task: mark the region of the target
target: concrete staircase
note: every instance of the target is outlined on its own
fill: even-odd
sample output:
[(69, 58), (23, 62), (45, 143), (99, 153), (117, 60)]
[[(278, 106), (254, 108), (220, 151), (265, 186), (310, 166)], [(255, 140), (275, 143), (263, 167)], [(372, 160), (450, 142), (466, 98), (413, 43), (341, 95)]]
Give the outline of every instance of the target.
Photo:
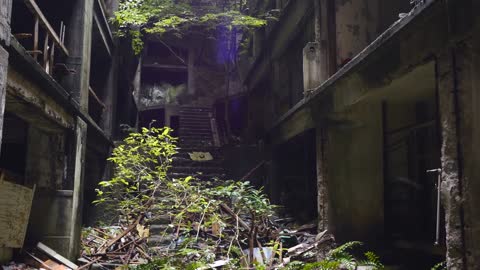
[[(180, 111), (179, 146), (178, 153), (173, 158), (173, 165), (169, 173), (169, 178), (184, 178), (188, 176), (193, 176), (201, 180), (209, 180), (214, 178), (225, 179), (225, 172), (223, 166), (223, 158), (218, 148), (214, 147), (211, 123), (212, 112), (210, 108), (188, 107), (183, 107)], [(150, 247), (160, 251), (168, 248), (174, 239), (172, 229), (168, 227), (169, 219), (161, 215), (163, 213), (154, 213), (155, 218), (150, 227), (150, 237), (148, 242)], [(198, 161), (192, 160), (189, 153), (197, 152), (210, 153), (214, 159), (206, 161)]]

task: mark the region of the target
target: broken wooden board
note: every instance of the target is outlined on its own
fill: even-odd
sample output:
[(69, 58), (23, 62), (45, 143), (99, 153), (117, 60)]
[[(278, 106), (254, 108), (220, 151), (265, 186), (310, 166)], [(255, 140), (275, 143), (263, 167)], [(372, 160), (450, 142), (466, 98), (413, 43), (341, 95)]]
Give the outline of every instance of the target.
[(76, 269), (79, 267), (78, 266), (61, 255), (49, 247), (40, 242), (37, 244), (37, 248), (46, 254), (50, 257), (63, 264), (71, 269)]
[(24, 186), (18, 185), (10, 182), (4, 181), (2, 176), (0, 180), (0, 231), (2, 232), (0, 235), (0, 247), (22, 248), (24, 241), (28, 224), (33, 198), (35, 188), (31, 189)]

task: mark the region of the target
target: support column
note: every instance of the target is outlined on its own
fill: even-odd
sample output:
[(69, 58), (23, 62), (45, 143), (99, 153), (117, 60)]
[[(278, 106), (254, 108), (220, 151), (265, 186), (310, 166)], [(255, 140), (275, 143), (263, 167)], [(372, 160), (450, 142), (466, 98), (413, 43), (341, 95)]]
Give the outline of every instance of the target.
[[(1, 148), (3, 129), (3, 124), (5, 104), (6, 90), (7, 79), (8, 63), (8, 57), (9, 55), (5, 48), (5, 47), (10, 45), (10, 26), (11, 16), (12, 0), (0, 0), (0, 65), (0, 152)], [(13, 253), (11, 248), (0, 247), (0, 262), (5, 262), (10, 260)]]
[(87, 139), (87, 124), (81, 119), (77, 117), (76, 125), (74, 134), (75, 138), (75, 148), (74, 153), (75, 157), (74, 161), (73, 184), (73, 198), (71, 218), (70, 242), (68, 254), (69, 254), (69, 258), (76, 258), (79, 252), (82, 222), (83, 203), (84, 183), (84, 174), (85, 158)]
[(102, 119), (102, 123), (101, 126), (106, 134), (111, 137), (113, 134), (116, 127), (114, 127), (116, 120), (116, 112), (117, 106), (116, 102), (117, 100), (118, 76), (117, 78), (118, 70), (118, 53), (116, 49), (115, 49), (110, 66), (108, 77), (105, 88), (105, 97), (104, 101), (106, 106)]
[(319, 75), (321, 82), (326, 80), (336, 72), (336, 39), (335, 6), (334, 0), (314, 0), (315, 28), (315, 42), (318, 43), (320, 53)]
[(455, 49), (447, 50), (438, 57), (436, 68), (438, 90), (440, 119), (442, 136), (441, 158), (442, 170), (442, 179), (441, 183), (443, 203), (445, 210), (447, 258), (448, 269), (466, 269), (465, 260), (465, 243), (463, 198), (462, 190), (463, 156), (460, 139), (460, 133), (459, 89), (458, 80), (457, 57)]
[(318, 195), (317, 193), (318, 213), (318, 229), (320, 232), (329, 229), (329, 206), (327, 176), (327, 162), (325, 153), (327, 140), (326, 139), (326, 135), (323, 128), (317, 126), (316, 131), (316, 160), (317, 168), (316, 166), (317, 178), (317, 187)]
[(94, 0), (75, 0), (72, 17), (69, 22), (70, 27), (66, 37), (66, 44), (70, 54), (67, 60), (67, 65), (76, 71), (75, 73), (68, 76), (63, 83), (66, 89), (70, 90), (75, 100), (79, 103), (81, 108), (85, 111), (88, 111), (88, 103), (90, 72), (90, 67), (92, 35), (93, 13)]
[[(67, 64), (77, 72), (70, 75), (63, 83), (66, 88), (71, 91), (73, 97), (78, 103), (83, 111), (88, 112), (88, 98), (89, 92), (90, 70), (92, 35), (93, 13), (94, 0), (76, 0), (74, 3), (73, 13), (69, 23), (70, 29), (66, 36), (67, 39), (66, 44), (70, 54)], [(77, 257), (80, 245), (80, 235), (82, 222), (84, 182), (85, 156), (87, 144), (87, 124), (79, 117), (77, 117), (73, 141), (72, 161), (69, 166), (73, 167), (72, 169), (73, 173), (68, 177), (73, 187), (73, 194), (72, 211), (70, 217), (71, 222), (70, 235), (70, 241), (68, 253), (69, 257), (73, 259)]]
[(195, 94), (195, 78), (194, 80), (195, 72), (195, 68), (194, 64), (195, 60), (195, 50), (191, 48), (190, 48), (188, 52), (188, 93), (192, 95)]

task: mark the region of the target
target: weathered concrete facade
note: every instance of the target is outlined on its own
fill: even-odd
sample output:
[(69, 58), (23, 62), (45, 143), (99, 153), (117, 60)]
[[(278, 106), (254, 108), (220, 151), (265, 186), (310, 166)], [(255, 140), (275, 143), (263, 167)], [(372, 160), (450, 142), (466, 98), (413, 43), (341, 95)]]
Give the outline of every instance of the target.
[[(413, 7), (406, 1), (325, 1), (290, 1), (285, 5), (278, 0), (277, 6), (253, 5), (258, 8), (278, 8), (283, 10), (278, 21), (271, 24), (253, 48), (245, 82), (248, 89), (248, 123), (246, 138), (252, 141), (261, 140), (266, 143), (266, 157), (270, 157), (266, 185), (273, 198), (279, 197), (284, 186), (307, 185), (317, 189), (318, 197), (310, 203), (318, 203), (319, 229), (328, 228), (339, 241), (362, 240), (373, 246), (380, 246), (387, 265), (401, 265), (407, 269), (423, 269), (443, 260), (447, 261), (449, 269), (476, 269), (479, 261), (478, 247), (480, 216), (476, 206), (480, 191), (476, 180), (478, 155), (475, 146), (478, 113), (476, 109), (478, 78), (478, 33), (480, 17), (475, 11), (479, 1), (424, 1)], [(293, 179), (291, 184), (276, 180), (280, 174), (285, 174), (285, 161), (301, 158), (299, 153), (278, 157), (278, 149), (287, 148), (313, 129), (315, 138), (307, 147), (316, 149), (316, 166), (306, 170), (316, 170), (314, 185), (308, 177)], [(316, 61), (303, 56), (302, 50), (313, 44), (320, 55)], [(437, 196), (437, 169), (441, 170), (441, 196)], [(302, 93), (320, 78), (320, 82), (314, 90)], [(306, 194), (300, 190), (291, 201), (300, 200)], [(313, 70), (319, 75), (303, 75)], [(437, 200), (442, 202), (438, 213)], [(292, 165), (291, 174), (298, 170)]]
[[(0, 169), (7, 180), (24, 187), (34, 188), (34, 196), (25, 237), (24, 246), (34, 245), (41, 241), (67, 257), (74, 258), (78, 255), (81, 226), (91, 221), (88, 217), (92, 214), (90, 207), (95, 186), (108, 172), (105, 161), (114, 142), (121, 135), (120, 124), (135, 126), (135, 117), (129, 116), (133, 112), (136, 116), (136, 108), (132, 97), (131, 80), (133, 74), (120, 64), (131, 62), (134, 56), (113, 37), (108, 18), (118, 5), (117, 1), (90, 0), (60, 1), (5, 1), (0, 1), (0, 100), (1, 146)], [(0, 243), (0, 261), (6, 261), (15, 253), (18, 246), (11, 247)], [(116, 107), (119, 102), (130, 110), (117, 114)], [(123, 51), (122, 56), (117, 52), (121, 47)], [(116, 88), (121, 79), (122, 87)]]

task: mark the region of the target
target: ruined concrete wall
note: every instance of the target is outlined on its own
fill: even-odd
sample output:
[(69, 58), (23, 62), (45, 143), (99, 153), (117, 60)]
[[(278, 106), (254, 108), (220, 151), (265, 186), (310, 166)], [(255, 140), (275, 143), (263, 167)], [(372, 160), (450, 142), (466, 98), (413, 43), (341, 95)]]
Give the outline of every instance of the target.
[[(441, 183), (443, 202), (445, 209), (447, 256), (448, 269), (466, 269), (465, 252), (464, 210), (462, 201), (464, 200), (463, 169), (463, 152), (460, 143), (459, 99), (458, 70), (456, 64), (457, 60), (462, 61), (466, 59), (459, 59), (455, 50), (445, 50), (442, 54), (438, 56), (437, 69), (439, 82), (439, 99), (440, 117), (442, 132), (442, 183)], [(462, 94), (466, 93), (462, 90)]]
[(460, 73), (461, 89), (468, 92), (463, 95), (461, 105), (464, 109), (464, 126), (470, 131), (463, 134), (464, 139), (465, 175), (465, 214), (466, 218), (465, 222), (466, 250), (467, 262), (469, 269), (475, 269), (480, 261), (480, 180), (480, 165), (480, 152), (477, 147), (480, 143), (480, 79), (478, 75), (480, 71), (480, 39), (476, 36), (473, 41), (467, 43), (465, 47), (464, 58), (466, 68), (462, 68)]
[[(12, 0), (0, 0), (0, 44), (3, 46), (0, 46), (0, 146), (2, 141), (3, 127), (3, 120), (5, 103), (6, 89), (7, 76), (8, 58), (9, 55), (4, 46), (8, 46), (10, 43), (10, 26), (11, 16)], [(12, 255), (12, 249), (3, 247), (0, 247), (0, 262), (9, 261)]]
[(478, 181), (480, 174), (480, 169), (478, 165), (480, 161), (480, 154), (476, 146), (480, 137), (480, 113), (478, 109), (480, 105), (480, 97), (477, 92), (480, 82), (477, 75), (480, 69), (480, 59), (478, 55), (480, 48), (478, 40), (467, 40), (457, 44), (451, 49), (438, 56), (440, 109), (443, 136), (442, 159), (442, 192), (446, 214), (447, 238), (447, 260), (449, 269), (477, 269), (480, 258), (480, 211), (478, 207), (480, 203), (480, 185)]
[[(7, 86), (8, 92), (11, 97), (7, 100), (7, 106), (9, 111), (15, 113), (26, 121), (38, 126), (39, 128), (48, 129), (54, 129), (53, 125), (57, 125), (57, 129), (60, 127), (70, 129), (74, 127), (74, 121), (72, 116), (64, 108), (45, 93), (42, 88), (33, 82), (28, 75), (20, 71), (13, 66), (10, 66), (9, 69)], [(25, 106), (25, 102), (30, 105)], [(36, 109), (38, 113), (34, 113)], [(23, 103), (19, 101), (20, 99)]]
[(328, 140), (325, 158), (328, 164), (327, 180), (329, 203), (329, 223), (339, 241), (355, 239), (362, 240), (380, 240), (375, 238), (381, 237), (383, 230), (383, 159), (381, 107), (379, 102), (375, 103), (363, 104), (349, 108), (340, 114), (343, 123), (335, 126), (328, 126)]
[(351, 0), (344, 0), (342, 1), (336, 1), (336, 20), (337, 42), (337, 64), (340, 66), (354, 57), (378, 36), (379, 14), (378, 10), (380, 1), (360, 0), (355, 1)]

